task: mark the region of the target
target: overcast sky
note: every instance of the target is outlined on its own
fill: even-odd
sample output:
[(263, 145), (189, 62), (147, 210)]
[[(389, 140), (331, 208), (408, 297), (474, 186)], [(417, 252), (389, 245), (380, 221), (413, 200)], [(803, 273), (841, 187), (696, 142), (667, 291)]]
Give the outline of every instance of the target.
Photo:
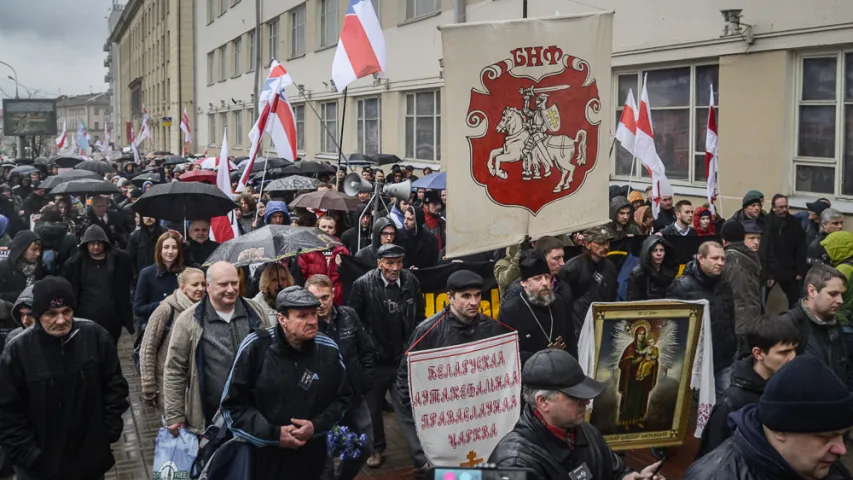
[[(61, 94), (72, 95), (106, 91), (108, 87), (104, 82), (104, 77), (108, 71), (102, 64), (107, 54), (101, 50), (107, 37), (107, 20), (113, 0), (0, 0), (0, 60), (9, 64), (17, 71), (18, 82), (32, 91), (41, 90), (35, 97), (46, 98)], [(13, 73), (7, 66), (0, 64), (0, 98), (15, 97), (15, 83), (6, 77)], [(25, 88), (19, 88), (20, 97), (25, 98), (29, 96)]]

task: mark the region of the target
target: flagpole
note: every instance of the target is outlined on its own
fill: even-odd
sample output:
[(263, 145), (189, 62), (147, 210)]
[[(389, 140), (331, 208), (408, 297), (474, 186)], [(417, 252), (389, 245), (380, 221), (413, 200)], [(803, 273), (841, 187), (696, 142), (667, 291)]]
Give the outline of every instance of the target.
[(340, 135), (339, 139), (340, 143), (338, 146), (338, 151), (337, 170), (340, 170), (342, 155), (342, 149), (345, 124), (346, 119), (346, 115), (348, 92), (348, 87), (345, 87), (343, 93), (343, 104), (341, 120), (341, 124)]

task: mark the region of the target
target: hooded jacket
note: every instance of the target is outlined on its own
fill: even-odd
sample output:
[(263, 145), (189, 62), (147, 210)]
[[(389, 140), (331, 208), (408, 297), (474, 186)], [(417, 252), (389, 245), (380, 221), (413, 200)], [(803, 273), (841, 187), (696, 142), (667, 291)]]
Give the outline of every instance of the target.
[(25, 307), (32, 308), (33, 298), (32, 290), (34, 290), (32, 285), (25, 288), (13, 305), (10, 314), (10, 318), (11, 322), (6, 321), (0, 322), (0, 353), (2, 353), (4, 346), (22, 331), (24, 327), (21, 319), (20, 312), (21, 308)]
[(853, 234), (844, 231), (830, 233), (821, 243), (832, 265), (846, 276), (848, 286), (843, 295), (843, 306), (838, 311), (836, 316), (841, 323), (845, 325), (849, 325), (853, 324), (853, 287), (853, 258)]
[(290, 214), (286, 203), (281, 201), (269, 201), (266, 205), (264, 214), (263, 219), (265, 225), (270, 225), (270, 217), (275, 213), (284, 213), (284, 225), (290, 225)]
[[(634, 208), (627, 198), (623, 196), (616, 196), (610, 200), (610, 220), (609, 227), (613, 236), (613, 240), (620, 240), (628, 235), (641, 235), (640, 228), (634, 222)], [(616, 218), (618, 211), (627, 207), (629, 208), (628, 223), (624, 226), (618, 223)]]
[[(661, 236), (654, 235), (646, 238), (642, 244), (639, 264), (632, 269), (628, 280), (627, 301), (666, 299), (667, 289), (676, 276), (678, 268), (675, 256), (675, 251), (671, 244)], [(664, 260), (659, 269), (655, 269), (651, 261), (652, 250), (659, 244), (663, 245), (665, 252)]]
[(89, 209), (86, 219), (89, 225), (97, 225), (102, 229), (112, 245), (122, 248), (126, 247), (127, 237), (129, 233), (127, 230), (126, 219), (123, 214), (109, 207), (106, 213), (107, 221), (107, 225), (95, 215), (93, 210)]
[(393, 227), (395, 235), (394, 242), (397, 244), (399, 232), (391, 219), (387, 217), (379, 217), (374, 223), (371, 245), (364, 247), (356, 253), (355, 258), (365, 264), (372, 266), (377, 265), (377, 251), (381, 245), (380, 240), (382, 230), (389, 226)]
[(741, 241), (728, 244), (725, 248), (726, 262), (723, 273), (724, 280), (730, 285), (733, 295), (735, 310), (735, 332), (739, 335), (745, 335), (753, 323), (758, 320), (763, 312), (763, 307), (761, 302), (762, 270), (758, 253), (751, 250)]
[[(787, 461), (770, 445), (765, 436), (764, 431), (758, 417), (758, 405), (750, 405), (730, 415), (730, 423), (734, 430), (734, 436), (693, 464), (685, 473), (681, 480), (802, 480), (801, 476), (797, 474)], [(850, 474), (839, 459), (830, 468), (829, 473), (823, 480), (838, 480), (850, 478)]]
[(733, 413), (750, 404), (757, 404), (764, 390), (766, 382), (754, 369), (755, 360), (750, 356), (734, 362), (730, 386), (723, 392), (712, 409), (702, 434), (699, 451), (696, 458), (698, 459), (709, 453), (733, 435), (729, 423), (729, 414)]
[(337, 259), (339, 255), (350, 255), (350, 252), (343, 246), (336, 246), (329, 250), (329, 254), (328, 259), (325, 251), (318, 251), (303, 253), (298, 256), (298, 264), (301, 270), (303, 278), (306, 280), (315, 275), (320, 274), (328, 276), (332, 280), (334, 287), (334, 301), (335, 305), (341, 305), (343, 301), (343, 287), (338, 269)]
[(69, 231), (68, 224), (61, 222), (56, 222), (38, 221), (34, 228), (34, 232), (42, 239), (43, 263), (50, 250), (54, 250), (54, 257), (50, 265), (45, 264), (46, 274), (57, 275), (64, 264), (76, 253), (77, 247), (77, 243), (75, 237)]
[(27, 276), (20, 270), (19, 261), (22, 261), (23, 254), (32, 243), (40, 240), (39, 236), (34, 232), (27, 230), (22, 230), (15, 236), (9, 248), (9, 253), (6, 259), (0, 263), (0, 299), (4, 300), (10, 303), (14, 303), (26, 287), (34, 282), (42, 279), (46, 275), (41, 262), (41, 258), (37, 259), (35, 269), (30, 282)]
[(704, 230), (700, 229), (700, 218), (702, 213), (711, 210), (707, 207), (702, 206), (697, 208), (694, 212), (693, 221), (693, 227), (696, 232), (698, 236), (716, 236), (716, 226), (713, 220), (713, 216), (709, 217), (711, 220), (707, 229)]
[(405, 227), (398, 227), (398, 233), (401, 237), (400, 242), (404, 248), (406, 253), (404, 260), (404, 268), (409, 268), (413, 266), (417, 268), (426, 268), (434, 266), (438, 263), (439, 255), (438, 242), (435, 236), (418, 227), (417, 222), (415, 222), (414, 229), (410, 231), (405, 229)]
[(735, 334), (735, 311), (733, 294), (731, 286), (721, 276), (714, 278), (707, 276), (701, 269), (697, 261), (693, 260), (686, 267), (682, 275), (674, 280), (668, 290), (667, 298), (683, 300), (697, 300), (704, 299), (709, 301), (712, 339), (714, 347), (713, 356), (715, 370), (720, 370), (733, 364), (737, 348), (737, 342)]
[(140, 227), (132, 232), (129, 238), (127, 246), (127, 252), (131, 259), (133, 266), (134, 278), (138, 277), (140, 272), (146, 267), (154, 264), (156, 244), (160, 236), (168, 231), (157, 222), (153, 226), (149, 227), (141, 223)]
[(106, 263), (112, 282), (109, 286), (109, 292), (105, 289), (100, 291), (104, 297), (103, 302), (113, 301), (113, 310), (116, 315), (97, 315), (97, 306), (87, 306), (88, 311), (78, 304), (78, 311), (82, 312), (105, 328), (116, 340), (119, 336), (123, 326), (130, 332), (134, 332), (130, 295), (131, 281), (133, 273), (130, 258), (124, 251), (112, 248), (104, 231), (98, 225), (91, 225), (83, 234), (77, 253), (64, 264), (61, 275), (71, 283), (77, 299), (81, 299), (83, 280), (92, 260), (88, 252), (87, 244), (94, 241), (103, 242), (106, 255)]
[(122, 414), (128, 409), (128, 385), (122, 375), (118, 356), (112, 340), (105, 330), (91, 321), (74, 318), (71, 331), (64, 339), (48, 335), (38, 322), (8, 342), (0, 361), (0, 430), (0, 445), (20, 471), (18, 476), (48, 480), (70, 479), (83, 480), (100, 477), (115, 464), (109, 445), (120, 438), (123, 428)]

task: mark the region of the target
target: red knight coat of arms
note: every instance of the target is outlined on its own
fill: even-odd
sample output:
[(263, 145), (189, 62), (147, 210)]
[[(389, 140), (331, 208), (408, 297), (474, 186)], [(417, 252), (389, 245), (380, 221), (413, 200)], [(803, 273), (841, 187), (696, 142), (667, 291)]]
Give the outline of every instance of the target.
[(516, 48), (510, 52), (510, 58), (484, 68), (480, 74), (481, 88), (472, 88), (466, 124), (472, 128), (486, 128), (482, 134), (468, 137), (470, 147), (472, 174), (476, 182), (485, 187), (492, 201), (502, 205), (523, 207), (535, 215), (547, 204), (573, 194), (583, 183), (587, 173), (593, 169), (598, 157), (600, 99), (595, 79), (591, 77), (589, 64), (582, 59), (566, 54), (557, 46), (541, 47)]

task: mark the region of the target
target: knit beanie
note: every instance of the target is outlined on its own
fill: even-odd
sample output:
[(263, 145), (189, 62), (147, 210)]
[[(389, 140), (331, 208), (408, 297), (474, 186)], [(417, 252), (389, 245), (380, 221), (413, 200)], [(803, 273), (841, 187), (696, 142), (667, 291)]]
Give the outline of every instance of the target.
[(745, 230), (742, 224), (734, 219), (730, 219), (724, 223), (721, 232), (722, 239), (728, 242), (740, 242), (744, 241), (745, 235)]
[(743, 198), (742, 205), (744, 208), (755, 203), (761, 203), (761, 198), (762, 200), (763, 195), (760, 191), (754, 190), (749, 190)]
[(548, 265), (546, 257), (541, 253), (535, 250), (524, 250), (521, 255), (519, 262), (520, 274), (521, 280), (526, 280), (537, 275), (550, 274), (550, 269)]
[(65, 307), (76, 308), (76, 300), (72, 286), (65, 278), (54, 276), (48, 276), (43, 279), (34, 283), (33, 287), (32, 316), (37, 319), (46, 312), (50, 310)]
[(769, 379), (759, 402), (759, 421), (771, 431), (799, 433), (819, 433), (843, 430), (853, 426), (853, 395), (835, 373), (810, 354), (798, 356), (786, 364)]

